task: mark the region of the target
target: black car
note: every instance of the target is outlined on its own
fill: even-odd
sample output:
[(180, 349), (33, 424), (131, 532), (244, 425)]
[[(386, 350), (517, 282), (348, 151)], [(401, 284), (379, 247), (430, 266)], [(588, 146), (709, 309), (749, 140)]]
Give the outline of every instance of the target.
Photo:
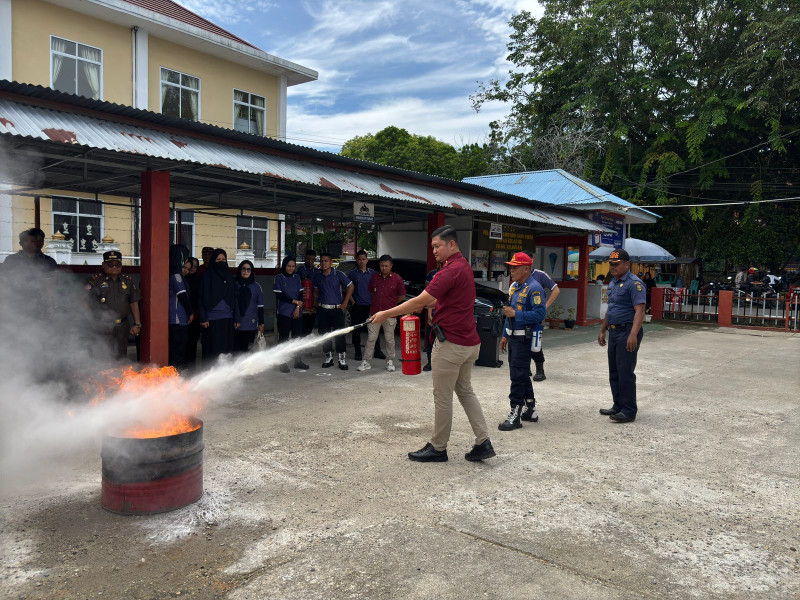
[[(417, 296), (424, 290), (428, 271), (426, 261), (411, 259), (393, 258), (393, 271), (402, 277), (407, 293), (407, 299)], [(481, 284), (476, 282), (476, 297), (474, 314), (477, 316), (502, 312), (503, 302), (508, 300), (507, 294), (499, 290)], [(356, 267), (356, 261), (341, 261), (337, 268), (346, 274)], [(370, 259), (367, 266), (379, 273), (379, 261), (375, 259)]]

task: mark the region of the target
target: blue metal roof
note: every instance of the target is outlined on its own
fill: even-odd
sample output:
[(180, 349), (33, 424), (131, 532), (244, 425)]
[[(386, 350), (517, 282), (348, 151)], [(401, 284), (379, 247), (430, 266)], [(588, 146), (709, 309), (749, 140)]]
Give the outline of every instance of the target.
[(462, 181), (483, 186), (498, 191), (553, 205), (572, 205), (608, 203), (627, 208), (635, 208), (643, 212), (658, 216), (638, 207), (634, 204), (581, 179), (561, 169), (470, 177)]

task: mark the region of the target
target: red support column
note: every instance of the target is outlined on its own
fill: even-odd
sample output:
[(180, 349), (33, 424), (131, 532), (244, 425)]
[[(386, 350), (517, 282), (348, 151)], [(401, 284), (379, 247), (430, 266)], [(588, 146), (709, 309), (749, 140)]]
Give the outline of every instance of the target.
[(732, 313), (733, 291), (729, 290), (724, 290), (719, 292), (718, 299), (718, 326), (731, 327), (732, 325)]
[[(588, 288), (588, 274), (589, 260), (588, 241), (585, 234), (581, 239), (579, 250), (578, 289), (577, 287), (577, 312), (576, 316), (578, 325), (586, 324)], [(565, 249), (565, 256), (566, 258), (567, 249)]]
[(141, 362), (162, 365), (168, 364), (168, 314), (169, 256), (170, 176), (169, 172), (148, 172), (142, 172), (141, 183), (141, 263), (142, 317), (143, 329), (141, 336)]
[[(433, 255), (431, 245), (430, 247), (429, 239), (432, 233), (437, 229), (445, 224), (445, 217), (444, 213), (438, 211), (428, 215), (428, 232), (427, 255), (427, 267), (428, 271), (432, 270), (436, 268), (436, 261)], [(470, 260), (468, 255), (466, 260)]]
[(34, 227), (40, 230), (41, 226), (41, 209), (40, 196), (36, 195), (38, 196), (34, 196)]
[(654, 320), (661, 320), (663, 316), (664, 288), (655, 287), (651, 289), (651, 295), (650, 306), (651, 318)]

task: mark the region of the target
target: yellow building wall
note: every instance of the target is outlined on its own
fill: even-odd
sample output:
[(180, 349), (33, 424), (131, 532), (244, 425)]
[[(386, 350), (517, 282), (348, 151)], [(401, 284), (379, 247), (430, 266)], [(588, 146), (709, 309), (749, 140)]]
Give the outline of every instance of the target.
[(148, 102), (150, 111), (161, 112), (160, 67), (166, 67), (201, 79), (200, 110), (200, 121), (229, 129), (233, 127), (233, 88), (266, 97), (267, 102), (266, 117), (266, 134), (276, 138), (278, 129), (277, 109), (278, 105), (278, 78), (219, 58), (190, 49), (150, 35), (148, 41), (149, 66), (148, 89)]
[(129, 105), (132, 101), (132, 47), (130, 29), (100, 20), (39, 0), (14, 0), (12, 6), (12, 75), (15, 81), (50, 87), (50, 36), (53, 35), (102, 49), (103, 53), (102, 80), (102, 100)]

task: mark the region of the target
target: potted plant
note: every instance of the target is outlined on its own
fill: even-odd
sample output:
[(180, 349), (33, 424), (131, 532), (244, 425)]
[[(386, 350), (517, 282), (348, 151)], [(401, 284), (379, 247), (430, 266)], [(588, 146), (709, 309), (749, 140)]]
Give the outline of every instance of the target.
[(570, 330), (574, 328), (575, 324), (575, 320), (576, 310), (575, 308), (569, 308), (567, 312), (568, 312), (568, 317), (564, 321), (565, 327)]
[(559, 326), (560, 318), (564, 311), (563, 307), (558, 304), (553, 304), (549, 309), (547, 313), (547, 318), (549, 325), (550, 329), (557, 329)]

